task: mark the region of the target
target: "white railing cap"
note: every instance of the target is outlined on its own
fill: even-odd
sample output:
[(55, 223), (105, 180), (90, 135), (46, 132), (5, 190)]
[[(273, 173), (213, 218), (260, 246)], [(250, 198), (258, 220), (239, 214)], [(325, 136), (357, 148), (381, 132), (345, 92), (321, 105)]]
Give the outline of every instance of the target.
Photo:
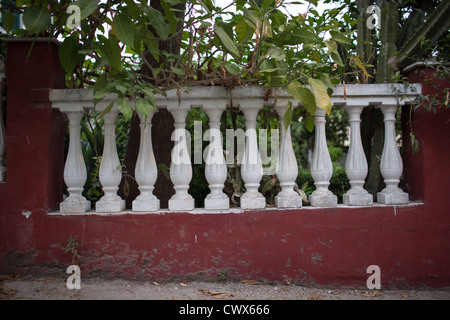
[[(229, 90), (219, 86), (198, 86), (189, 88), (174, 89), (167, 91), (166, 96), (160, 95), (155, 95), (156, 103), (158, 108), (175, 107), (192, 108), (203, 107), (207, 108), (215, 104), (232, 104), (238, 106), (242, 104), (245, 108), (245, 101), (253, 101), (258, 100), (265, 105), (273, 105), (276, 96), (277, 101), (295, 100), (289, 94), (286, 87), (272, 88), (267, 96), (267, 88), (254, 86), (239, 87)], [(421, 92), (421, 84), (384, 84), (346, 84), (334, 85), (331, 100), (333, 105), (363, 106), (374, 105), (403, 105), (407, 103), (412, 103)], [(61, 112), (80, 111), (93, 108), (93, 89), (53, 89), (49, 92), (53, 108), (58, 108)], [(110, 94), (96, 106), (96, 110), (101, 110), (117, 97), (115, 94)]]

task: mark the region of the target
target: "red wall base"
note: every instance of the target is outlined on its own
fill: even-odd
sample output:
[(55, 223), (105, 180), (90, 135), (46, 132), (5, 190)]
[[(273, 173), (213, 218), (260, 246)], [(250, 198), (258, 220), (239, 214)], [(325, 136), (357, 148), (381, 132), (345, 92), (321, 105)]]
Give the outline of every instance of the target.
[(374, 264), (380, 266), (382, 286), (446, 286), (450, 284), (450, 247), (450, 226), (448, 218), (436, 224), (426, 204), (416, 204), (405, 206), (390, 207), (319, 209), (249, 211), (241, 213), (215, 214), (167, 213), (159, 215), (126, 214), (115, 216), (84, 215), (76, 216), (49, 215), (37, 212), (29, 216), (15, 215), (3, 220), (1, 272), (34, 273), (50, 272), (48, 268), (55, 267), (65, 268), (72, 263), (72, 254), (64, 252), (65, 244), (72, 234), (78, 239), (80, 257), (77, 262), (83, 274), (93, 273), (111, 277), (139, 278), (159, 281), (174, 279), (197, 279), (218, 280), (221, 273), (226, 272), (227, 279), (252, 279), (281, 282), (364, 287), (368, 278), (367, 267)]

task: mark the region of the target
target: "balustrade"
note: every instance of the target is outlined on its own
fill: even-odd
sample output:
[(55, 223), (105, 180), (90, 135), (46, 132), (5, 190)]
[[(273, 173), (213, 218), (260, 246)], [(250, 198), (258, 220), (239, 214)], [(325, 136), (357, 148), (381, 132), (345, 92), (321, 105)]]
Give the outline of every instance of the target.
[[(104, 194), (96, 204), (96, 212), (117, 212), (125, 210), (125, 201), (117, 193), (122, 177), (122, 173), (120, 169), (120, 162), (117, 151), (115, 135), (115, 122), (118, 115), (118, 109), (115, 107), (103, 116), (104, 122), (104, 143), (102, 157), (99, 170), (99, 178)], [(96, 110), (100, 112), (105, 108), (97, 105)]]
[(325, 130), (326, 118), (325, 120), (326, 111), (323, 109), (317, 108), (314, 116), (315, 132), (315, 141), (311, 164), (311, 174), (313, 178), (316, 189), (309, 197), (310, 204), (314, 207), (333, 207), (337, 206), (337, 198), (328, 188), (330, 179), (332, 178), (333, 168), (331, 158), (328, 150)]
[(403, 164), (401, 156), (397, 146), (395, 128), (396, 114), (398, 106), (396, 105), (380, 105), (379, 107), (383, 113), (385, 126), (385, 134), (384, 145), (380, 165), (380, 170), (385, 182), (386, 186), (382, 191), (377, 194), (377, 201), (386, 204), (405, 204), (409, 202), (409, 195), (401, 190), (398, 186), (403, 169)]
[(263, 168), (258, 148), (257, 134), (256, 129), (256, 117), (263, 105), (262, 101), (258, 102), (254, 101), (251, 102), (245, 101), (241, 103), (240, 109), (244, 112), (246, 127), (246, 137), (244, 155), (243, 153), (241, 168), (241, 175), (245, 184), (246, 192), (241, 197), (240, 204), (242, 209), (260, 209), (266, 207), (266, 199), (258, 190), (263, 174)]
[[(224, 155), (220, 119), (227, 106), (239, 107), (245, 116), (246, 132), (240, 172), (246, 189), (240, 200), (241, 209), (262, 209), (266, 207), (266, 198), (258, 191), (263, 174), (263, 167), (259, 153), (256, 126), (257, 115), (265, 105), (272, 105), (280, 118), (281, 142), (276, 167), (276, 174), (282, 190), (275, 196), (275, 205), (279, 208), (302, 208), (302, 198), (294, 189), (298, 174), (298, 164), (294, 152), (290, 125), (286, 129), (283, 121), (289, 100), (293, 100), (285, 90), (278, 90), (276, 100), (273, 96), (265, 102), (262, 98), (265, 92), (262, 88), (239, 88), (232, 91), (232, 99), (224, 88), (200, 87), (187, 92), (169, 92), (167, 97), (157, 97), (157, 108), (167, 108), (174, 118), (175, 129), (172, 136), (174, 143), (170, 168), (170, 178), (174, 185), (175, 193), (169, 201), (169, 211), (191, 211), (195, 209), (194, 200), (188, 189), (193, 175), (190, 151), (190, 137), (186, 129), (186, 117), (191, 108), (203, 108), (209, 119), (210, 130), (202, 138), (210, 143), (204, 153), (205, 175), (210, 192), (205, 199), (205, 209), (209, 212), (221, 212), (230, 208), (229, 198), (224, 192), (224, 186), (227, 176), (227, 165)], [(348, 112), (350, 130), (349, 147), (345, 168), (351, 187), (343, 197), (343, 205), (354, 206), (372, 206), (374, 197), (363, 188), (368, 167), (361, 141), (360, 115), (364, 107), (375, 104), (383, 112), (386, 133), (380, 167), (386, 186), (377, 196), (377, 202), (384, 204), (408, 204), (408, 195), (398, 187), (402, 172), (402, 160), (396, 143), (395, 130), (395, 116), (398, 106), (414, 99), (421, 86), (416, 86), (415, 91), (398, 86), (384, 85), (359, 85), (335, 86), (332, 98), (333, 104), (342, 106)], [(83, 213), (90, 210), (90, 202), (83, 197), (82, 193), (86, 178), (86, 170), (81, 149), (80, 134), (80, 123), (84, 110), (93, 109), (92, 90), (53, 90), (50, 95), (54, 107), (65, 113), (69, 120), (70, 140), (64, 175), (69, 194), (60, 207), (61, 213)], [(96, 212), (112, 213), (125, 210), (125, 201), (116, 194), (122, 177), (115, 141), (115, 121), (119, 110), (114, 106), (104, 117), (104, 148), (101, 161), (99, 177), (104, 195), (96, 204)], [(157, 176), (157, 165), (154, 155), (152, 143), (151, 126), (153, 111), (148, 117), (140, 116), (141, 135), (140, 146), (135, 172), (140, 194), (132, 203), (132, 212), (158, 212), (160, 208), (159, 201), (153, 192)], [(318, 108), (314, 116), (315, 130), (315, 141), (311, 164), (311, 173), (316, 189), (309, 197), (311, 207), (337, 207), (337, 197), (328, 188), (333, 171), (325, 134), (326, 120), (326, 111)], [(109, 96), (97, 105), (95, 109), (100, 112), (114, 100), (114, 96)], [(398, 100), (398, 94), (393, 93), (392, 86), (402, 91), (406, 99)]]
[(343, 195), (343, 203), (347, 205), (364, 206), (373, 204), (373, 196), (370, 194), (363, 188), (368, 171), (368, 166), (361, 139), (360, 118), (362, 110), (365, 106), (356, 105), (358, 106), (345, 105), (346, 110), (349, 115), (350, 129), (350, 144), (347, 156), (345, 169), (350, 182), (351, 188), (347, 193)]
[(229, 198), (223, 191), (224, 186), (227, 176), (227, 168), (223, 151), (222, 134), (220, 130), (220, 118), (226, 107), (225, 103), (212, 105), (205, 105), (204, 109), (209, 118), (209, 139), (210, 143), (206, 151), (205, 176), (211, 191), (205, 198), (205, 209), (229, 209)]
[(91, 203), (82, 195), (83, 189), (87, 179), (87, 173), (82, 152), (80, 136), (81, 123), (84, 113), (81, 111), (72, 111), (67, 113), (67, 117), (69, 121), (69, 129), (70, 133), (69, 148), (64, 169), (64, 180), (66, 184), (69, 195), (60, 205), (60, 211), (64, 213), (70, 213), (85, 212), (91, 210)]
[(189, 105), (169, 105), (168, 109), (174, 117), (174, 123), (175, 129), (172, 135), (172, 139), (175, 143), (174, 147), (171, 154), (170, 177), (175, 189), (175, 193), (169, 200), (169, 210), (182, 210), (189, 211), (194, 209), (195, 203), (194, 199), (188, 192), (190, 182), (192, 178), (192, 166), (190, 156), (190, 141), (188, 138), (185, 128), (185, 119), (190, 107)]
[(140, 195), (132, 202), (132, 210), (140, 212), (152, 211), (156, 211), (160, 209), (160, 201), (153, 193), (154, 188), (157, 178), (157, 166), (153, 150), (151, 130), (152, 127), (151, 122), (154, 112), (152, 110), (148, 117), (141, 114), (139, 115), (141, 132), (140, 139), (140, 147), (135, 169), (135, 178), (139, 186)]
[(284, 118), (287, 108), (288, 100), (283, 101), (279, 101), (275, 108), (279, 116), (281, 131), (281, 142), (279, 156), (277, 163), (277, 168), (276, 173), (282, 189), (275, 198), (275, 205), (280, 208), (298, 208), (302, 207), (302, 199), (298, 193), (294, 189), (295, 184), (298, 174), (298, 166), (292, 143), (291, 134), (291, 127), (290, 125), (285, 129)]

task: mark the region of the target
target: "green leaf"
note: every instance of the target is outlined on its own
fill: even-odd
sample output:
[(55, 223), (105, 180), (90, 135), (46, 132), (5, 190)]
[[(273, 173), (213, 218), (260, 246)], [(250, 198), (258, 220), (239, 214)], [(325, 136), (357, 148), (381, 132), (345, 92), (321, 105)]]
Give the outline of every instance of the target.
[(160, 1), (160, 4), (164, 12), (165, 17), (170, 26), (171, 30), (171, 33), (174, 34), (176, 33), (178, 25), (178, 21), (175, 14), (175, 11), (171, 10), (171, 6), (167, 3), (163, 1)]
[(169, 37), (171, 29), (169, 25), (165, 22), (165, 20), (160, 11), (157, 10), (151, 7), (148, 7), (147, 10), (148, 21), (149, 23), (155, 30), (162, 39), (165, 40)]
[(272, 48), (270, 52), (270, 57), (277, 61), (284, 61), (286, 59), (286, 55), (284, 51), (278, 48)]
[(359, 57), (360, 56), (356, 56), (355, 55), (354, 60), (356, 63), (358, 68), (360, 68), (364, 73), (367, 77), (372, 77), (373, 79), (373, 76), (369, 74), (364, 66), (361, 61)]
[(31, 4), (31, 0), (16, 0), (16, 3), (17, 7), (22, 7), (26, 5), (30, 5)]
[(237, 41), (240, 43), (244, 42), (247, 38), (247, 36), (250, 40), (254, 32), (254, 29), (249, 26), (246, 19), (242, 19), (236, 26), (235, 29), (237, 36)]
[(264, 15), (266, 16), (263, 17), (262, 36), (270, 38), (274, 37), (273, 36), (272, 29), (268, 16)]
[(334, 62), (339, 66), (344, 67), (344, 64), (339, 53), (335, 52), (330, 52), (330, 55)]
[(180, 4), (186, 1), (187, 0), (163, 0), (172, 6), (174, 6), (178, 4)]
[(311, 32), (303, 28), (301, 28), (294, 31), (293, 36), (298, 39), (296, 40), (300, 43), (313, 44), (318, 44), (322, 43), (321, 39)]
[(314, 95), (315, 100), (317, 107), (318, 107), (327, 111), (327, 114), (330, 114), (332, 106), (331, 100), (329, 95), (328, 95), (326, 86), (325, 85), (321, 80), (317, 79), (310, 78), (309, 77), (308, 82), (311, 87), (312, 94)]
[(314, 118), (313, 116), (310, 116), (306, 117), (304, 121), (305, 121), (305, 128), (310, 132), (312, 132), (314, 127)]
[(97, 79), (94, 86), (94, 93), (93, 97), (94, 105), (95, 105), (100, 101), (109, 93), (105, 88), (105, 87), (107, 83), (106, 76), (105, 74), (101, 74)]
[(259, 72), (264, 73), (271, 73), (277, 71), (278, 69), (275, 64), (271, 60), (267, 59), (264, 59), (261, 63), (259, 67)]
[(292, 107), (292, 103), (290, 100), (288, 103), (288, 106), (285, 112), (283, 121), (284, 123), (284, 129), (287, 131), (292, 121), (293, 112)]
[(301, 103), (305, 109), (311, 116), (314, 115), (316, 108), (316, 103), (315, 98), (311, 91), (307, 88), (303, 87), (301, 83), (298, 81), (294, 81), (290, 83), (289, 83), (287, 87), (288, 91), (294, 98), (295, 99)]
[(51, 18), (50, 13), (48, 9), (44, 7), (30, 6), (25, 9), (23, 15), (23, 22), (26, 28), (30, 34), (37, 34), (41, 33), (45, 31), (50, 27), (51, 23)]
[(180, 76), (183, 76), (184, 75), (184, 71), (181, 69), (173, 67), (170, 67), (171, 71), (176, 74)]
[(161, 170), (168, 181), (170, 181), (170, 171), (166, 164), (160, 163), (159, 165), (158, 163), (158, 168), (161, 169)]
[(117, 106), (120, 112), (123, 114), (124, 118), (125, 121), (129, 121), (131, 118), (133, 114), (133, 110), (131, 104), (128, 99), (129, 98), (123, 97), (119, 97), (117, 101)]
[(328, 40), (324, 42), (326, 43), (325, 44), (329, 50), (331, 58), (332, 58), (335, 63), (339, 66), (344, 67), (344, 64), (339, 53), (338, 52), (338, 46), (336, 41), (332, 40)]
[(243, 10), (245, 5), (248, 2), (245, 0), (237, 0), (235, 1), (236, 5), (236, 9), (240, 11), (242, 11)]
[(232, 62), (227, 62), (224, 66), (226, 70), (232, 74), (236, 75), (241, 73), (241, 71), (239, 67), (234, 64), (230, 63)]
[(93, 13), (98, 7), (100, 0), (80, 0), (72, 4), (77, 5), (78, 5), (80, 9), (80, 19), (83, 20)]
[(286, 61), (277, 61), (273, 60), (273, 64), (274, 64), (277, 70), (270, 74), (268, 78), (268, 82), (269, 86), (278, 86), (286, 84), (287, 80), (287, 65)]
[(325, 44), (330, 51), (333, 52), (337, 52), (338, 47), (337, 46), (337, 42), (333, 40), (327, 40), (326, 39)]
[(8, 32), (12, 31), (15, 22), (14, 15), (11, 11), (9, 11), (3, 13), (3, 25), (6, 32)]
[(63, 42), (60, 46), (58, 52), (59, 57), (60, 61), (66, 72), (71, 73), (77, 64), (82, 60), (83, 56), (78, 51), (80, 48), (78, 40), (71, 36), (66, 38), (65, 38)]
[(420, 149), (419, 148), (419, 144), (418, 139), (417, 141), (413, 132), (410, 132), (410, 135), (411, 143), (413, 156), (414, 155), (418, 153)]
[(142, 98), (138, 98), (135, 102), (135, 106), (136, 112), (141, 113), (139, 114), (144, 114), (145, 116), (149, 116), (151, 111), (153, 110), (152, 106), (147, 100)]
[(123, 94), (125, 94), (127, 91), (127, 87), (119, 83), (117, 83), (113, 86), (115, 86), (115, 89)]
[(101, 113), (97, 118), (98, 119), (104, 118), (103, 117), (106, 113), (110, 112), (114, 105), (114, 102), (111, 102)]
[(134, 26), (125, 14), (116, 14), (112, 23), (113, 31), (119, 40), (123, 42), (128, 47), (134, 48), (135, 44), (135, 28)]
[(125, 1), (127, 5), (126, 10), (127, 8), (127, 12), (131, 18), (135, 19), (139, 19), (140, 9), (133, 0), (125, 0)]
[(333, 86), (330, 80), (329, 75), (328, 73), (316, 73), (316, 76), (324, 83), (327, 88), (332, 88)]
[(109, 38), (105, 39), (104, 48), (103, 46), (104, 54), (105, 56), (112, 67), (118, 70), (122, 70), (121, 57), (121, 50), (118, 44), (118, 42), (117, 38), (110, 33)]
[[(147, 87), (140, 87), (141, 91), (144, 93), (147, 100), (155, 111), (156, 111), (156, 100), (153, 93), (151, 89)], [(159, 93), (162, 94), (166, 94), (163, 92)]]
[(332, 39), (338, 42), (343, 43), (349, 43), (350, 41), (344, 34), (337, 30), (329, 30), (330, 34), (332, 37)]
[(214, 27), (214, 30), (217, 36), (218, 36), (225, 47), (229, 52), (237, 56), (240, 56), (239, 50), (237, 48), (235, 44), (222, 27), (221, 27), (216, 24)]

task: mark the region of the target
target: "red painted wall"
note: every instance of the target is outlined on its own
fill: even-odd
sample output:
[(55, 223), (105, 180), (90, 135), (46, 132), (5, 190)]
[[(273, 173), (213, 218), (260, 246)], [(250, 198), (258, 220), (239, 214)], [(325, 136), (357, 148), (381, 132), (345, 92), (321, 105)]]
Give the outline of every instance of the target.
[(37, 208), (46, 209), (56, 209), (61, 200), (62, 182), (64, 135), (64, 118), (62, 114), (52, 109), (48, 96), (49, 88), (64, 88), (65, 82), (63, 70), (58, 62), (57, 47), (53, 42), (36, 42), (29, 57), (27, 58), (30, 48), (30, 41), (10, 42), (8, 46), (6, 69), (7, 87), (7, 121), (6, 126), (7, 140), (7, 174), (8, 204), (10, 211), (31, 211)]
[[(25, 75), (12, 70), (23, 62), (23, 58), (9, 59), (16, 49), (10, 45), (8, 53), (8, 181), (0, 186), (0, 272), (27, 273), (57, 273), (64, 277), (67, 266), (71, 264), (71, 255), (64, 252), (64, 245), (71, 235), (78, 237), (80, 258), (77, 262), (83, 275), (92, 274), (158, 280), (199, 278), (217, 280), (220, 273), (226, 270), (228, 279), (255, 279), (288, 283), (308, 283), (359, 286), (365, 287), (368, 276), (365, 269), (372, 264), (380, 266), (382, 286), (398, 285), (450, 286), (450, 220), (448, 210), (449, 170), (448, 161), (450, 154), (449, 110), (440, 110), (438, 115), (414, 113), (413, 130), (420, 142), (421, 152), (417, 155), (411, 155), (409, 146), (404, 147), (405, 171), (405, 184), (414, 199), (421, 199), (425, 203), (405, 206), (377, 206), (366, 208), (351, 208), (319, 209), (246, 211), (242, 213), (214, 214), (167, 213), (159, 214), (125, 214), (113, 216), (88, 215), (66, 216), (46, 214), (60, 202), (62, 184), (63, 122), (60, 113), (50, 111), (45, 90), (36, 92), (33, 88), (61, 87), (63, 71), (56, 63), (56, 46), (43, 46), (38, 63), (29, 60)], [(25, 210), (32, 211), (28, 218), (21, 213)], [(52, 64), (45, 64), (43, 57), (48, 57)]]

